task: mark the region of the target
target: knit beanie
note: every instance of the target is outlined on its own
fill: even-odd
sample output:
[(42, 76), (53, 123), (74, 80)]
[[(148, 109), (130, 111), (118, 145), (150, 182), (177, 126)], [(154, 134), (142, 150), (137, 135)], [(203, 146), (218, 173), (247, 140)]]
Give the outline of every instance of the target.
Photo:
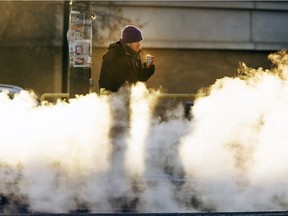
[(143, 40), (143, 38), (141, 30), (136, 27), (131, 25), (128, 25), (124, 27), (121, 32), (121, 41), (124, 43), (129, 43), (138, 42), (142, 40)]

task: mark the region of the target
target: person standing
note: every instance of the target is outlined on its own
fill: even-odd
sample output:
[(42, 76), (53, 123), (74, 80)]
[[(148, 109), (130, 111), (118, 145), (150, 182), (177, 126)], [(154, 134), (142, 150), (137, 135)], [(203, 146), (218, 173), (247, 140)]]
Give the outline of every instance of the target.
[(99, 79), (99, 86), (100, 90), (107, 90), (113, 92), (117, 92), (122, 86), (127, 85), (135, 84), (137, 82), (145, 82), (153, 75), (155, 71), (155, 67), (154, 63), (148, 66), (146, 62), (143, 65), (140, 57), (141, 47), (141, 41), (143, 40), (143, 36), (141, 30), (135, 26), (131, 25), (128, 25), (123, 28), (121, 32), (121, 36), (120, 40), (109, 45), (108, 49), (104, 55), (103, 54), (101, 69)]

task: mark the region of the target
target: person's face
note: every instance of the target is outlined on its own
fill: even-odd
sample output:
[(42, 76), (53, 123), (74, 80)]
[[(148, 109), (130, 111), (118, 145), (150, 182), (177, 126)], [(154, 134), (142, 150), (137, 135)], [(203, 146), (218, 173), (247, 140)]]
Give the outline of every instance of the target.
[(127, 44), (134, 52), (139, 52), (141, 48), (141, 42), (139, 41), (140, 42), (135, 42)]

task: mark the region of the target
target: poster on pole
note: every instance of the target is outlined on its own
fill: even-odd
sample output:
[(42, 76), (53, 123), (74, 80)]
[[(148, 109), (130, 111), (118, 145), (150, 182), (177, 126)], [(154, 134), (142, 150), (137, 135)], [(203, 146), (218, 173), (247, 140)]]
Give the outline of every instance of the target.
[(70, 63), (71, 63), (73, 67), (90, 67), (91, 65), (91, 50), (89, 40), (75, 40), (73, 41), (72, 41), (69, 47), (70, 49)]
[(92, 45), (92, 26), (90, 22), (86, 20), (85, 13), (77, 11), (72, 10), (70, 14), (70, 27), (67, 35), (69, 43), (70, 68), (71, 67), (91, 67)]

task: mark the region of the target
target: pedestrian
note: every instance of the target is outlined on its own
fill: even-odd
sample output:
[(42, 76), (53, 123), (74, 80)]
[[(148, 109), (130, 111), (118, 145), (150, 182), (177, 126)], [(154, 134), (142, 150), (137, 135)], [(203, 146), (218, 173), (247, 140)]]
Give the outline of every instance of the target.
[(147, 81), (155, 72), (155, 67), (154, 63), (148, 66), (146, 62), (143, 65), (140, 57), (141, 47), (141, 42), (143, 38), (141, 30), (135, 26), (131, 25), (128, 25), (123, 28), (121, 32), (121, 36), (120, 40), (109, 45), (108, 49), (103, 56), (100, 74), (99, 79), (99, 83), (100, 93), (102, 90), (107, 90), (113, 92), (117, 92), (122, 86), (134, 84), (138, 82), (138, 81), (143, 82)]

